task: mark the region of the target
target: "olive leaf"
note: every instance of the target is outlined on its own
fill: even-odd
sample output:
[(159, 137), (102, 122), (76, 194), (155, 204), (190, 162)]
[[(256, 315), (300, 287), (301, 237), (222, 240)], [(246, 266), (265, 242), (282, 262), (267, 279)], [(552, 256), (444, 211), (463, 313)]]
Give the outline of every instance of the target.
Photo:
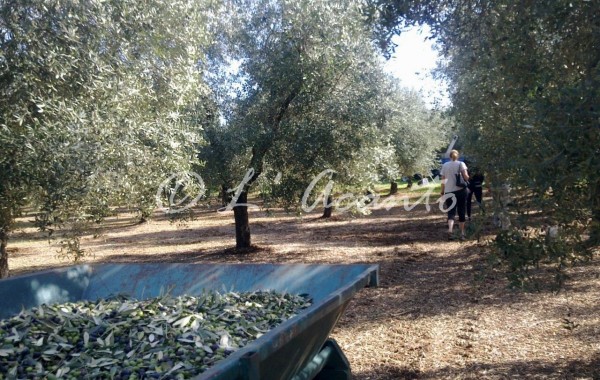
[(192, 377), (197, 375), (238, 349), (310, 304), (305, 298), (291, 295), (279, 295), (273, 292), (222, 294), (206, 292), (199, 296), (163, 297), (141, 301), (126, 298), (70, 303), (52, 306), (44, 305), (27, 310), (12, 318), (0, 321), (0, 336), (5, 343), (0, 348), (0, 378), (14, 377), (26, 368), (39, 378), (83, 377), (128, 378), (138, 370), (153, 378)]
[(0, 356), (5, 357), (10, 356), (8, 355), (14, 354), (14, 349), (0, 349)]

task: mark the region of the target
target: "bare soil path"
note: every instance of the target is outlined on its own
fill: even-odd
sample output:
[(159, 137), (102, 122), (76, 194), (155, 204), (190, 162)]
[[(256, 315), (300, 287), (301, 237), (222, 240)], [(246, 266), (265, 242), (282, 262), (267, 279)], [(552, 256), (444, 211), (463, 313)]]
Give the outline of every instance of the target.
[[(486, 267), (485, 248), (475, 241), (451, 242), (444, 240), (445, 217), (435, 206), (429, 211), (422, 205), (409, 212), (402, 207), (374, 210), (371, 215), (358, 217), (341, 213), (328, 220), (320, 219), (317, 212), (300, 217), (278, 210), (273, 213), (257, 210), (250, 213), (255, 252), (241, 255), (233, 253), (234, 237), (233, 217), (230, 213), (220, 214), (213, 209), (197, 209), (195, 220), (183, 224), (171, 223), (161, 213), (148, 223), (137, 224), (131, 215), (122, 214), (107, 221), (98, 237), (88, 236), (83, 240), (83, 248), (90, 254), (84, 262), (182, 262), (367, 263), (380, 264), (380, 288), (364, 289), (355, 296), (332, 334), (350, 361), (355, 379), (600, 379), (600, 267), (598, 259), (570, 270), (571, 277), (564, 290), (557, 294), (546, 291), (531, 293), (509, 290), (503, 274)], [(11, 275), (71, 264), (56, 255), (57, 245), (31, 227), (27, 221), (34, 218), (24, 216), (9, 244)]]

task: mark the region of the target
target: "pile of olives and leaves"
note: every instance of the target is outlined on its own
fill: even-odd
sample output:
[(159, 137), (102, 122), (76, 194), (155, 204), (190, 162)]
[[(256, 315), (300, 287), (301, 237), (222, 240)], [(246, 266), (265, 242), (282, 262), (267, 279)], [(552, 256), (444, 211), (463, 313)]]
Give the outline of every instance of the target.
[(310, 300), (303, 296), (267, 291), (244, 293), (205, 292), (199, 296), (164, 296), (140, 301), (124, 296), (117, 296), (92, 302), (88, 301), (41, 306), (22, 311), (19, 315), (0, 321), (0, 380), (9, 379), (99, 378), (104, 379), (183, 379), (197, 375), (219, 361), (310, 305)]

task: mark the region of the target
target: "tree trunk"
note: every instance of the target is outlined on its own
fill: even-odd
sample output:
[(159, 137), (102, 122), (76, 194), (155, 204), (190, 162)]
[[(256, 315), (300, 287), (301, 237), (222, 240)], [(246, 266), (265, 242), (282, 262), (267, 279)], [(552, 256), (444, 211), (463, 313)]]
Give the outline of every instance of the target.
[(8, 257), (7, 247), (8, 239), (8, 233), (4, 229), (0, 229), (0, 278), (7, 278), (9, 274)]
[(591, 209), (592, 217), (590, 229), (590, 242), (592, 245), (596, 245), (600, 244), (600, 181), (598, 181), (593, 185), (592, 194), (592, 202)]
[(325, 206), (322, 218), (328, 218), (332, 216), (333, 206), (333, 199), (331, 195), (328, 195), (327, 199), (327, 203)]
[(398, 191), (398, 185), (396, 181), (392, 181), (391, 184), (389, 195), (392, 195), (397, 193)]
[(250, 248), (251, 244), (251, 237), (249, 223), (247, 200), (247, 191), (245, 190), (240, 194), (235, 206), (233, 207), (235, 223), (236, 237), (236, 248), (241, 249)]
[[(248, 167), (250, 170), (247, 175), (251, 173), (249, 178), (245, 177), (244, 182), (239, 185), (244, 187), (233, 207), (236, 233), (236, 249), (246, 249), (251, 247), (251, 235), (250, 231), (247, 201), (248, 192), (251, 186), (258, 178), (262, 174), (264, 163), (264, 158), (273, 145), (275, 137), (278, 133), (281, 122), (291, 103), (299, 93), (302, 87), (302, 79), (301, 79), (284, 100), (276, 112), (268, 121), (271, 130), (268, 138), (264, 141), (260, 141), (252, 147), (252, 156)], [(225, 187), (222, 187), (222, 191), (226, 192)]]
[(226, 185), (221, 185), (221, 189), (220, 194), (223, 208), (224, 207), (226, 207), (229, 203), (231, 201), (231, 197), (227, 191), (229, 187)]

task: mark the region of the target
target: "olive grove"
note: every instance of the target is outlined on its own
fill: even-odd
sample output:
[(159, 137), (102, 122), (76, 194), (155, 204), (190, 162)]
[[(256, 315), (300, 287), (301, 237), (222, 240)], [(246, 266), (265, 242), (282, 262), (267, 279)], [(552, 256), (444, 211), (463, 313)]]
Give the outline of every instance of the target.
[[(388, 166), (395, 164), (398, 151), (403, 156), (406, 152), (392, 141), (391, 120), (396, 123), (396, 141), (415, 139), (415, 131), (430, 127), (424, 123), (407, 126), (413, 122), (408, 116), (402, 124), (398, 115), (402, 112), (427, 114), (424, 104), (413, 101), (414, 111), (408, 107), (391, 118), (389, 113), (403, 106), (394, 102), (403, 97), (383, 72), (379, 53), (372, 41), (369, 26), (365, 21), (361, 4), (350, 1), (317, 2), (303, 1), (244, 1), (222, 9), (222, 26), (218, 47), (212, 52), (213, 66), (221, 71), (213, 74), (211, 81), (218, 96), (222, 118), (221, 122), (205, 129), (206, 146), (201, 148), (200, 158), (204, 164), (203, 176), (212, 187), (222, 192), (224, 204), (229, 204), (235, 217), (237, 249), (252, 246), (248, 216), (248, 195), (255, 183), (275, 201), (298, 208), (305, 192), (313, 178), (326, 170), (329, 174), (316, 186), (315, 195), (332, 181), (338, 186), (366, 187), (378, 178), (377, 172), (383, 162)], [(436, 148), (437, 134), (424, 132), (419, 143), (428, 158)], [(331, 202), (324, 199), (325, 208), (331, 210)], [(386, 156), (395, 162), (384, 162)]]
[(383, 72), (380, 51), (376, 46), (364, 3), (345, 0), (326, 2), (276, 0), (207, 2), (187, 0), (138, 2), (110, 0), (74, 1), (6, 0), (0, 6), (0, 278), (8, 275), (8, 241), (16, 219), (26, 210), (38, 227), (50, 234), (59, 229), (65, 255), (76, 260), (84, 256), (79, 237), (121, 206), (137, 212), (142, 222), (167, 198), (201, 193), (202, 182), (220, 194), (235, 216), (237, 248), (251, 246), (247, 204), (250, 190), (256, 189), (277, 203), (298, 208), (310, 180), (327, 169), (332, 175), (317, 185), (315, 195), (333, 181), (337, 189), (364, 191), (383, 177), (392, 181), (405, 172), (429, 169), (444, 132), (444, 123), (416, 95), (404, 90)]

